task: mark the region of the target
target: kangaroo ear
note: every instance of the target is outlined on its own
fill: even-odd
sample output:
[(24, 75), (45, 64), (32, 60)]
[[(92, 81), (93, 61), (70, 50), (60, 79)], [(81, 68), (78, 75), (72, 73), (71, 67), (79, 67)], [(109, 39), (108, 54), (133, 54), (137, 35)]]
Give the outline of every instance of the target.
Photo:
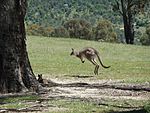
[(73, 51), (74, 51), (73, 47), (72, 50)]
[(42, 77), (42, 74), (38, 74), (38, 77)]

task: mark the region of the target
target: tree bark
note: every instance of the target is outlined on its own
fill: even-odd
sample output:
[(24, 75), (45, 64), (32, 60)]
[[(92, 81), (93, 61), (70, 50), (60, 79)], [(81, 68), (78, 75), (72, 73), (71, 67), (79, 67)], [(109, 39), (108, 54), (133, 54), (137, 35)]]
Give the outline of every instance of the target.
[(124, 31), (125, 39), (127, 44), (134, 44), (134, 27), (133, 16), (132, 11), (130, 6), (131, 4), (130, 0), (128, 0), (128, 3), (126, 3), (126, 6), (124, 2), (126, 1), (122, 0), (121, 1), (122, 13), (124, 25)]
[(130, 14), (128, 17), (125, 15), (123, 16), (124, 26), (124, 31), (125, 39), (127, 44), (134, 44), (134, 26), (132, 22), (132, 17)]
[(31, 68), (26, 47), (26, 36), (25, 32), (24, 19), (26, 12), (27, 5), (27, 1), (25, 0), (1, 0), (0, 9), (0, 93), (4, 93), (15, 92), (25, 91), (31, 89), (34, 91), (37, 91), (39, 87), (39, 84)]

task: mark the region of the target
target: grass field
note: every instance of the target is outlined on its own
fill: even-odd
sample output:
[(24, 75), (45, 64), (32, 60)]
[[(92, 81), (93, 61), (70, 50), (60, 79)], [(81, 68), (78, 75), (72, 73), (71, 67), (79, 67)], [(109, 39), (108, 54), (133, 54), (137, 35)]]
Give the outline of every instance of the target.
[[(95, 84), (96, 81), (104, 79), (109, 81), (110, 79), (114, 80), (121, 80), (128, 83), (128, 82), (141, 83), (150, 82), (150, 47), (142, 46), (131, 45), (119, 44), (103, 43), (99, 42), (82, 40), (65, 38), (52, 38), (48, 37), (28, 36), (27, 39), (27, 47), (31, 64), (35, 74), (43, 74), (45, 78), (58, 78), (63, 81), (64, 80), (70, 80), (74, 77), (77, 82), (81, 82), (79, 78), (73, 76), (92, 76), (92, 78), (82, 78), (86, 83), (88, 79), (90, 84), (93, 79)], [(47, 113), (119, 113), (126, 113), (120, 111), (130, 111), (128, 113), (150, 113), (150, 108), (149, 97), (150, 92), (142, 91), (127, 91), (125, 90), (104, 88), (96, 89), (88, 87), (65, 87), (60, 86), (56, 87), (48, 87), (49, 89), (47, 93), (36, 95), (26, 96), (20, 97), (0, 98), (0, 112), (9, 111), (14, 113), (23, 111), (35, 113), (40, 113), (38, 112)], [(102, 60), (105, 65), (111, 65), (111, 68), (107, 69), (101, 68), (99, 75), (95, 76), (93, 72), (94, 67), (88, 60), (83, 64), (79, 59), (70, 56), (71, 48), (80, 49), (89, 46), (96, 48), (100, 52)], [(132, 110), (142, 110), (140, 111), (134, 111)]]
[[(74, 75), (79, 75), (94, 76), (98, 79), (120, 79), (125, 81), (126, 82), (143, 82), (150, 81), (150, 47), (148, 46), (141, 46), (133, 45), (119, 44), (103, 43), (99, 42), (82, 40), (65, 38), (56, 38), (44, 37), (32, 36), (28, 36), (27, 40), (27, 44), (30, 61), (35, 74), (41, 73), (50, 77), (58, 77), (63, 78)], [(84, 47), (90, 47), (88, 46), (96, 48), (99, 52), (100, 52), (102, 60), (105, 65), (109, 65), (112, 67), (108, 69), (100, 68), (98, 77), (93, 74), (94, 67), (87, 59), (83, 65), (80, 60), (74, 57), (70, 57), (71, 48), (75, 48), (75, 49), (79, 50)]]

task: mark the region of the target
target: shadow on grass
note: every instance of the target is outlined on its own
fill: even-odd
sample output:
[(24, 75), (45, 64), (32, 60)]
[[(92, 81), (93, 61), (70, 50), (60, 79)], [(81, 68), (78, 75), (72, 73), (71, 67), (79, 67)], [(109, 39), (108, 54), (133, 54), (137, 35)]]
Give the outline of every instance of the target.
[(90, 78), (95, 76), (82, 75), (63, 75), (65, 76), (78, 78)]
[(147, 110), (141, 109), (138, 110), (134, 110), (126, 111), (116, 111), (115, 112), (113, 111), (107, 113), (149, 113), (145, 111)]
[(107, 113), (149, 113), (142, 107), (136, 107), (124, 106), (112, 105), (101, 103), (99, 105), (107, 106), (116, 107), (114, 108), (119, 108), (126, 109), (126, 111), (110, 111)]

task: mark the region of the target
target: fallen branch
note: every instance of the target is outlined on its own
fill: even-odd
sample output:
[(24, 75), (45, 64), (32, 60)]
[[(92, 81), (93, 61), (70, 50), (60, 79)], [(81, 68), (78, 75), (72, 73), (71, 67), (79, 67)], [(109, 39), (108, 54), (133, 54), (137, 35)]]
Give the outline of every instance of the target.
[(146, 91), (150, 92), (150, 87), (141, 86), (137, 85), (101, 85), (95, 84), (97, 85), (92, 85), (92, 87), (99, 88), (110, 88), (114, 89), (127, 90), (140, 91)]
[(42, 83), (42, 86), (53, 87), (60, 87), (58, 86), (65, 87), (83, 87), (98, 88), (110, 88), (115, 89), (126, 90), (141, 91), (146, 91), (150, 92), (150, 86), (149, 84), (146, 86), (141, 85), (137, 84), (139, 85), (135, 84), (131, 85), (132, 84), (117, 84), (113, 85), (115, 84), (110, 84), (106, 82), (101, 84), (91, 84), (82, 82), (81, 84), (81, 82), (79, 83), (80, 82), (74, 83), (62, 84), (54, 82), (50, 80), (46, 80), (48, 81), (46, 84)]

